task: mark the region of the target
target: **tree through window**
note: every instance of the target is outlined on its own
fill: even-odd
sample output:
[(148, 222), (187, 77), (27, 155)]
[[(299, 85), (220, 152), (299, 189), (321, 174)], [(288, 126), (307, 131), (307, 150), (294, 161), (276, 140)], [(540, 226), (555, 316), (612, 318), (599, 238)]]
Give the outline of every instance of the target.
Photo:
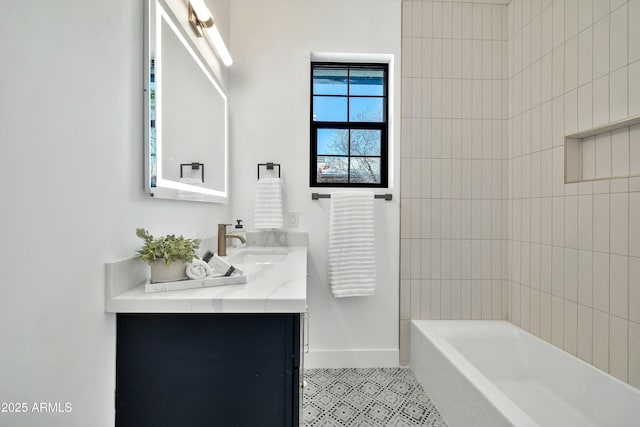
[(387, 187), (388, 83), (388, 64), (337, 63), (311, 62), (311, 143), (310, 186), (355, 187)]

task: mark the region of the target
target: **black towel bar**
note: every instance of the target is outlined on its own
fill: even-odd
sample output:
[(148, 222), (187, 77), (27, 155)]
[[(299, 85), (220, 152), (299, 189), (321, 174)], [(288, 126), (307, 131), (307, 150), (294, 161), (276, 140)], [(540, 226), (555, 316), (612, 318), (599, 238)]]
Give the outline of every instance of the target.
[(257, 164), (257, 176), (259, 180), (260, 178), (260, 166), (265, 166), (267, 170), (273, 170), (276, 165), (278, 168), (278, 175), (279, 179), (281, 177), (280, 170), (280, 164), (275, 163), (271, 162), (266, 162), (268, 163), (261, 163)]
[[(331, 198), (331, 194), (312, 193), (312, 200), (317, 200), (323, 198)], [(387, 201), (391, 201), (392, 199), (392, 194), (386, 193), (388, 194), (375, 194), (374, 197), (376, 199), (383, 199)]]

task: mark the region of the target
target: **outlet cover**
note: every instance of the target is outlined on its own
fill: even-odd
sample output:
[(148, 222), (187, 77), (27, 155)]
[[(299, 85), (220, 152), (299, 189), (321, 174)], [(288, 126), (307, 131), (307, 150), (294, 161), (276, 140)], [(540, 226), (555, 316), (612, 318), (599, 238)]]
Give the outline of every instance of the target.
[(288, 212), (287, 215), (287, 227), (290, 228), (297, 228), (299, 224), (299, 221), (298, 212)]

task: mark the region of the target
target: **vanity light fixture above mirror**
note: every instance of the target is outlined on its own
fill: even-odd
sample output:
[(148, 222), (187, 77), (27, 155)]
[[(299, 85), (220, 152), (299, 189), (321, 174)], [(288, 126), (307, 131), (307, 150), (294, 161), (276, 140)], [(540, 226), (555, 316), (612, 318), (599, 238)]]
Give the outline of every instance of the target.
[(229, 51), (226, 46), (218, 29), (214, 22), (213, 16), (205, 4), (203, 0), (189, 0), (189, 14), (188, 19), (197, 37), (201, 37), (205, 36), (213, 46), (219, 57), (226, 66), (231, 66), (233, 61)]

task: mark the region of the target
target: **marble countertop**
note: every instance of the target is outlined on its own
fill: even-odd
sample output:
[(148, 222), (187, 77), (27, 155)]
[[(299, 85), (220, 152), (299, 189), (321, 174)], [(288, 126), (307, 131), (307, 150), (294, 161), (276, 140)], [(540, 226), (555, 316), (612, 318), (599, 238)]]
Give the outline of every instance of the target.
[[(260, 246), (254, 248), (263, 251), (271, 249), (288, 252), (286, 258), (282, 263), (236, 265), (247, 274), (247, 283), (203, 288), (153, 293), (145, 293), (144, 286), (148, 281), (148, 266), (136, 258), (106, 264), (106, 282), (105, 311), (112, 313), (298, 313), (306, 311), (307, 259), (307, 246)], [(228, 258), (232, 258), (240, 249), (228, 249)]]

